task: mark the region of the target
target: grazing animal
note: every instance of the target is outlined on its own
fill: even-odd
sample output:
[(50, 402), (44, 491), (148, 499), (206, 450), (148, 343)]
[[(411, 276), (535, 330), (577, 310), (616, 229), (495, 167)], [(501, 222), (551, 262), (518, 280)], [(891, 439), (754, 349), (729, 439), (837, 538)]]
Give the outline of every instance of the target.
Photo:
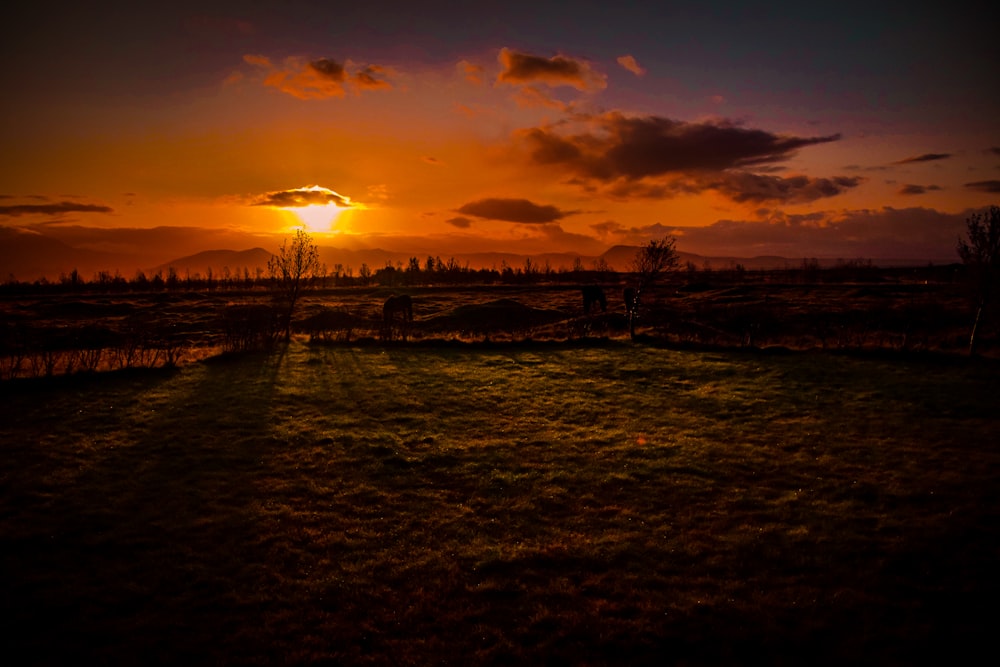
[(405, 342), (408, 329), (413, 317), (412, 299), (410, 295), (392, 295), (387, 298), (383, 306), (383, 336), (388, 339), (392, 339), (392, 333), (394, 321), (398, 319), (403, 320), (400, 329), (402, 338)]
[(602, 312), (606, 312), (607, 308), (607, 302), (605, 294), (602, 288), (598, 285), (587, 285), (582, 287), (583, 302), (583, 306), (585, 314), (589, 314), (592, 306), (598, 303), (600, 304)]

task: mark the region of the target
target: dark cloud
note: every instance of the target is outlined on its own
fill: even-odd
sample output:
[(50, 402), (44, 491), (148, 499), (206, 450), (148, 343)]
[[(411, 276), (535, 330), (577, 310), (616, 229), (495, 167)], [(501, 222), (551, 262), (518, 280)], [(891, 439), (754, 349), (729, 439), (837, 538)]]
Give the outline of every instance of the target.
[(112, 213), (113, 209), (107, 206), (86, 204), (65, 201), (56, 203), (36, 204), (25, 204), (5, 206), (0, 206), (0, 216), (6, 216), (17, 217), (23, 215), (44, 215), (55, 216), (70, 213)]
[(807, 138), (779, 135), (761, 130), (747, 129), (726, 121), (687, 122), (654, 116), (630, 117), (615, 112), (593, 119), (596, 128), (590, 132), (566, 136), (554, 128), (535, 128), (521, 132), (517, 137), (527, 148), (532, 162), (542, 165), (558, 165), (583, 177), (607, 181), (618, 178), (635, 179), (673, 174), (684, 174), (696, 171), (717, 171), (771, 164), (789, 159), (800, 148), (839, 140), (840, 135)]
[(969, 189), (989, 193), (1000, 193), (1000, 180), (985, 180), (987, 181), (982, 181), (966, 183), (965, 187)]
[(793, 157), (799, 149), (839, 140), (840, 135), (805, 137), (783, 135), (746, 127), (726, 120), (687, 122), (654, 116), (627, 116), (617, 111), (597, 116), (577, 116), (570, 122), (521, 130), (513, 138), (521, 158), (536, 166), (559, 169), (568, 176), (564, 182), (617, 199), (642, 198), (668, 198), (715, 190), (737, 202), (768, 202), (801, 203), (838, 195), (865, 182), (861, 177), (814, 178), (805, 176), (776, 176), (786, 168), (780, 163)]
[(519, 223), (537, 224), (554, 222), (574, 213), (561, 210), (554, 206), (536, 204), (526, 199), (506, 198), (488, 198), (468, 203), (458, 209), (459, 213), (487, 219)]
[(942, 189), (938, 186), (934, 185), (927, 186), (912, 184), (905, 184), (897, 193), (901, 195), (917, 195), (924, 194), (930, 191), (936, 191)]
[(352, 205), (349, 199), (333, 191), (324, 188), (312, 187), (272, 192), (261, 196), (250, 204), (254, 206), (268, 206), (281, 208), (300, 207), (315, 205), (323, 205), (334, 204), (340, 207), (351, 207)]
[(987, 152), (997, 156), (1000, 156), (1000, 147), (992, 147), (988, 149), (987, 148)]
[(903, 159), (895, 162), (894, 164), (902, 164), (926, 162), (942, 160), (952, 157), (952, 154), (946, 153), (928, 153)]
[(498, 58), (503, 68), (497, 79), (497, 83), (520, 84), (542, 83), (551, 86), (569, 86), (582, 91), (602, 89), (606, 87), (605, 77), (593, 71), (586, 62), (559, 55), (549, 58), (515, 52), (503, 47)]
[(308, 66), (320, 76), (324, 77), (336, 82), (340, 82), (344, 81), (345, 75), (344, 67), (340, 64), (332, 60), (325, 58), (322, 58), (309, 62)]
[(457, 228), (464, 229), (471, 228), (472, 222), (469, 218), (462, 216), (458, 216), (445, 220), (445, 222)]
[(720, 180), (711, 182), (707, 185), (737, 202), (771, 203), (804, 203), (838, 195), (863, 183), (865, 179), (858, 177), (813, 178), (805, 176), (780, 177), (743, 172), (725, 172)]

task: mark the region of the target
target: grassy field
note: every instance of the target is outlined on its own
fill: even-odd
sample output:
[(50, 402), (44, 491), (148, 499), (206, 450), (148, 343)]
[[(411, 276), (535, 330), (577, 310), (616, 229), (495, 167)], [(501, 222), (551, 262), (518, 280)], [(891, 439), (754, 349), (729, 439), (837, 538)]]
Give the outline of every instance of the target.
[(275, 354), (217, 358), (172, 368), (0, 383), (0, 602), (7, 664), (342, 664), (346, 665), (655, 664), (958, 664), (992, 641), (1000, 579), (1000, 367), (992, 361), (915, 355), (867, 357), (822, 353), (694, 352), (620, 343), (357, 347), (293, 344)]

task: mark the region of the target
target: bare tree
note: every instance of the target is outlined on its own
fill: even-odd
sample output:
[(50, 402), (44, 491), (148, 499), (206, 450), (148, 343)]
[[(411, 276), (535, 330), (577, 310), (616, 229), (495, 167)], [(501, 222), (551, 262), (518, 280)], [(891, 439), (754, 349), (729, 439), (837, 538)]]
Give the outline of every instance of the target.
[(658, 240), (651, 240), (637, 251), (630, 268), (635, 277), (635, 285), (626, 289), (624, 294), (630, 336), (635, 339), (635, 326), (638, 315), (639, 305), (642, 292), (654, 284), (666, 272), (674, 269), (679, 264), (679, 257), (675, 247), (676, 239), (671, 236)]
[(311, 286), (320, 268), (318, 248), (307, 233), (299, 229), (289, 245), (288, 238), (283, 242), (278, 255), (272, 255), (268, 262), (268, 268), (274, 292), (274, 298), (280, 313), (286, 341), (290, 340), (292, 319), (297, 302), (303, 291)]
[(972, 215), (966, 222), (968, 240), (960, 238), (957, 247), (958, 253), (968, 270), (972, 284), (976, 301), (976, 311), (969, 342), (969, 355), (975, 355), (977, 350), (977, 333), (982, 322), (984, 312), (994, 295), (1000, 279), (1000, 207), (992, 206), (986, 210)]

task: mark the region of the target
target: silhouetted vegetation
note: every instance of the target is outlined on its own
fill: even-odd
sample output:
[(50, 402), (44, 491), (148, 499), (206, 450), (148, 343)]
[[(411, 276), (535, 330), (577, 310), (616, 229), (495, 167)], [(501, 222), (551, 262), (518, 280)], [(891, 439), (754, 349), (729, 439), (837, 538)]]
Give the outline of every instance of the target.
[(627, 313), (628, 323), (630, 336), (634, 339), (641, 301), (643, 293), (658, 281), (664, 272), (673, 270), (679, 262), (678, 255), (675, 248), (676, 239), (672, 236), (659, 240), (652, 240), (637, 251), (631, 267), (634, 281), (626, 290), (624, 297)]
[[(343, 267), (334, 267), (325, 287), (319, 277), (295, 298), (295, 310), (290, 319), (287, 299), (273, 300), (280, 283), (263, 275), (220, 273), (211, 283), (189, 276), (158, 280), (88, 282), (77, 276), (52, 284), (8, 282), (0, 287), (0, 378), (32, 377), (127, 367), (172, 365), (218, 353), (269, 349), (278, 338), (299, 334), (318, 344), (367, 344), (385, 340), (383, 304), (390, 294), (404, 291), (412, 297), (413, 321), (407, 323), (407, 341), (544, 340), (640, 338), (660, 345), (959, 352), (969, 347), (969, 322), (975, 320), (977, 302), (969, 302), (969, 286), (982, 278), (974, 263), (885, 270), (858, 258), (820, 269), (811, 263), (782, 270), (758, 271), (737, 267), (706, 269), (692, 266), (655, 273), (575, 270), (534, 273), (511, 269), (506, 283), (503, 272), (475, 271), (429, 258), (425, 264), (414, 261), (404, 270), (374, 272), (371, 285), (364, 286)], [(989, 355), (996, 351), (998, 318), (982, 318), (976, 329), (976, 352)], [(580, 293), (584, 286), (597, 286), (606, 296), (607, 310), (586, 312)], [(642, 316), (629, 321), (623, 291), (643, 284)], [(393, 285), (376, 283), (375, 274)]]
[(969, 280), (972, 286), (976, 312), (969, 340), (969, 355), (976, 355), (978, 339), (977, 335), (987, 308), (991, 305), (1000, 283), (1000, 207), (991, 206), (988, 210), (974, 214), (967, 220), (967, 239), (959, 239), (957, 250), (968, 271)]
[(317, 246), (313, 243), (310, 236), (302, 230), (297, 230), (290, 246), (287, 239), (282, 245), (277, 255), (273, 255), (268, 263), (268, 267), (275, 304), (279, 310), (281, 318), (281, 325), (286, 341), (290, 340), (292, 324), (296, 306), (303, 292), (313, 286), (320, 270), (319, 253)]

